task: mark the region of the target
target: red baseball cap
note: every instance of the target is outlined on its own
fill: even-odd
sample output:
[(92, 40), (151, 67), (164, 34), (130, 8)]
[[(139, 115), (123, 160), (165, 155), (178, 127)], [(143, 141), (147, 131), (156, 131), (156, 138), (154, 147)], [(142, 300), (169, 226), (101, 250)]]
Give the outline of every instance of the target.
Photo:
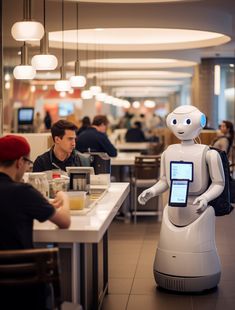
[(0, 138), (0, 161), (15, 160), (20, 158), (20, 157), (29, 155), (30, 151), (30, 146), (26, 139), (24, 137), (16, 135), (7, 135), (5, 136)]

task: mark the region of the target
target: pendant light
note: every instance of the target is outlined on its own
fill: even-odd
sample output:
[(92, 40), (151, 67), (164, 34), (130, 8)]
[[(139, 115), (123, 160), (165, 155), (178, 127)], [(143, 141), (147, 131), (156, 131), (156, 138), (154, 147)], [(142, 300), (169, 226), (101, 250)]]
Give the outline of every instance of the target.
[(96, 76), (93, 76), (92, 82), (92, 86), (90, 86), (90, 90), (93, 95), (94, 96), (95, 96), (101, 92), (101, 87), (97, 85), (97, 80)]
[[(81, 97), (83, 100), (87, 100), (92, 99), (93, 95), (88, 87), (89, 87), (88, 82), (86, 85), (86, 89), (82, 90), (81, 93)], [(88, 46), (88, 45), (87, 45), (85, 58), (86, 60), (86, 76), (88, 72)]]
[(34, 79), (35, 75), (36, 75), (36, 71), (33, 66), (30, 65), (28, 59), (28, 49), (25, 42), (24, 41), (24, 45), (21, 48), (21, 63), (20, 65), (15, 67), (13, 71), (13, 76), (14, 74), (15, 79), (25, 80), (29, 80)]
[(80, 69), (79, 52), (79, 37), (78, 39), (79, 31), (79, 27), (78, 22), (79, 16), (78, 18), (79, 8), (79, 4), (77, 1), (76, 7), (77, 17), (76, 22), (77, 20), (77, 45), (76, 54), (75, 71), (75, 75), (71, 76), (70, 81), (71, 87), (84, 87), (86, 83), (86, 79), (84, 76), (80, 75)]
[(16, 41), (32, 41), (39, 40), (43, 37), (44, 33), (44, 28), (42, 24), (38, 22), (34, 21), (31, 20), (31, 0), (23, 0), (23, 21), (17, 22), (12, 26), (11, 33), (13, 37)]
[(66, 79), (64, 67), (64, 0), (62, 0), (62, 64), (60, 70), (60, 76), (61, 76), (60, 80), (56, 81), (55, 86), (55, 90), (60, 92), (61, 91), (69, 91), (71, 87), (70, 82), (67, 80)]
[[(102, 91), (101, 87), (97, 85), (96, 68), (97, 70), (97, 61), (95, 61), (95, 74), (92, 79), (92, 86), (90, 86), (90, 90), (94, 97), (95, 96), (98, 94)], [(97, 59), (96, 54), (96, 47), (95, 50), (95, 60)]]
[[(58, 63), (57, 59), (55, 56), (48, 53), (48, 41), (49, 43), (48, 36), (48, 32), (45, 31), (44, 36), (41, 40), (40, 45), (40, 50), (41, 54), (33, 56), (32, 60), (31, 62), (33, 67), (37, 70), (53, 70), (57, 67)], [(44, 29), (47, 29), (46, 28), (46, 5), (45, 0), (43, 1), (44, 9), (43, 7), (44, 15)]]

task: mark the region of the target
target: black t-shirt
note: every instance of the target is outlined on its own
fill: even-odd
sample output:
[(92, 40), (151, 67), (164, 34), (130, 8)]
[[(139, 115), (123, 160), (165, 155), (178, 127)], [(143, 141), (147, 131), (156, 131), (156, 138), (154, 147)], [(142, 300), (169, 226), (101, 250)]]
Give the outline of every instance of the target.
[(90, 166), (90, 161), (89, 157), (87, 157), (74, 150), (68, 158), (63, 161), (61, 161), (54, 155), (53, 148), (38, 157), (37, 157), (33, 165), (33, 172), (38, 172), (56, 169), (60, 169), (64, 171), (66, 171), (66, 167), (75, 166)]
[(3, 173), (0, 173), (0, 250), (9, 249), (26, 249), (33, 248), (33, 220), (36, 219), (41, 222), (45, 221), (53, 215), (55, 211), (54, 207), (34, 188), (29, 184), (14, 182), (10, 177)]

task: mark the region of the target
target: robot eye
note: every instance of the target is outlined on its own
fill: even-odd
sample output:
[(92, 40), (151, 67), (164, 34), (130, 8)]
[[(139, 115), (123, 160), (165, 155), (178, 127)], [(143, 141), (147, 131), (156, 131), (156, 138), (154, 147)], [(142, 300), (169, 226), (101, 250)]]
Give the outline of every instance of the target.
[(183, 124), (186, 125), (190, 125), (191, 123), (191, 119), (188, 118), (184, 120)]
[(177, 124), (177, 120), (176, 119), (172, 119), (171, 121), (171, 125), (176, 125)]

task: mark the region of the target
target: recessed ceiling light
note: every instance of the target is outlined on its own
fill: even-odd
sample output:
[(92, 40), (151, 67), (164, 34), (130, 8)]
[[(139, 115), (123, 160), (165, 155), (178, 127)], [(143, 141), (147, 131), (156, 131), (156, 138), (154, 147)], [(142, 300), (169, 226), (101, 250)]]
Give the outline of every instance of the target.
[[(78, 35), (80, 48), (93, 49), (96, 44), (102, 45), (103, 50), (143, 50), (169, 50), (197, 48), (213, 46), (225, 43), (230, 41), (230, 37), (221, 33), (207, 31), (187, 29), (159, 28), (106, 28), (101, 31), (96, 31), (93, 29), (80, 29)], [(67, 48), (76, 48), (77, 30), (66, 30), (64, 33), (64, 42)], [(58, 31), (49, 33), (50, 45), (52, 47), (60, 47), (62, 38), (61, 31)]]
[(171, 79), (184, 78), (188, 78), (192, 76), (190, 73), (185, 72), (165, 71), (160, 71), (142, 70), (144, 71), (136, 70), (130, 70), (126, 71), (111, 71), (95, 72), (97, 73), (92, 72), (87, 75), (88, 78), (93, 78), (94, 74), (95, 74), (97, 78), (101, 79), (105, 77), (105, 79), (116, 79), (120, 78), (120, 79), (124, 78), (128, 79), (133, 78), (139, 79), (148, 78), (156, 78)]
[(126, 79), (122, 79), (120, 80), (105, 80), (100, 82), (101, 85), (110, 86), (170, 86), (168, 85), (173, 86), (185, 84), (183, 80), (168, 80), (148, 79), (132, 79), (124, 80)]
[[(186, 67), (193, 66), (197, 64), (197, 63), (193, 61), (173, 59), (167, 58), (109, 58), (107, 59), (93, 59), (80, 61), (80, 65), (84, 67), (90, 67), (113, 68), (153, 68)], [(71, 66), (74, 64), (70, 61), (67, 65)]]
[(117, 97), (131, 97), (135, 98), (148, 97), (148, 98), (153, 97), (166, 97), (170, 94), (175, 92), (179, 89), (175, 87), (169, 87), (165, 88), (159, 87), (121, 87), (119, 88), (113, 88), (113, 94), (114, 92)]
[[(179, 2), (183, 2), (202, 1), (200, 0), (95, 0), (97, 1), (91, 0), (83, 0), (83, 2), (89, 2), (106, 3), (162, 3)], [(69, 0), (72, 1), (78, 1), (76, 0)]]

